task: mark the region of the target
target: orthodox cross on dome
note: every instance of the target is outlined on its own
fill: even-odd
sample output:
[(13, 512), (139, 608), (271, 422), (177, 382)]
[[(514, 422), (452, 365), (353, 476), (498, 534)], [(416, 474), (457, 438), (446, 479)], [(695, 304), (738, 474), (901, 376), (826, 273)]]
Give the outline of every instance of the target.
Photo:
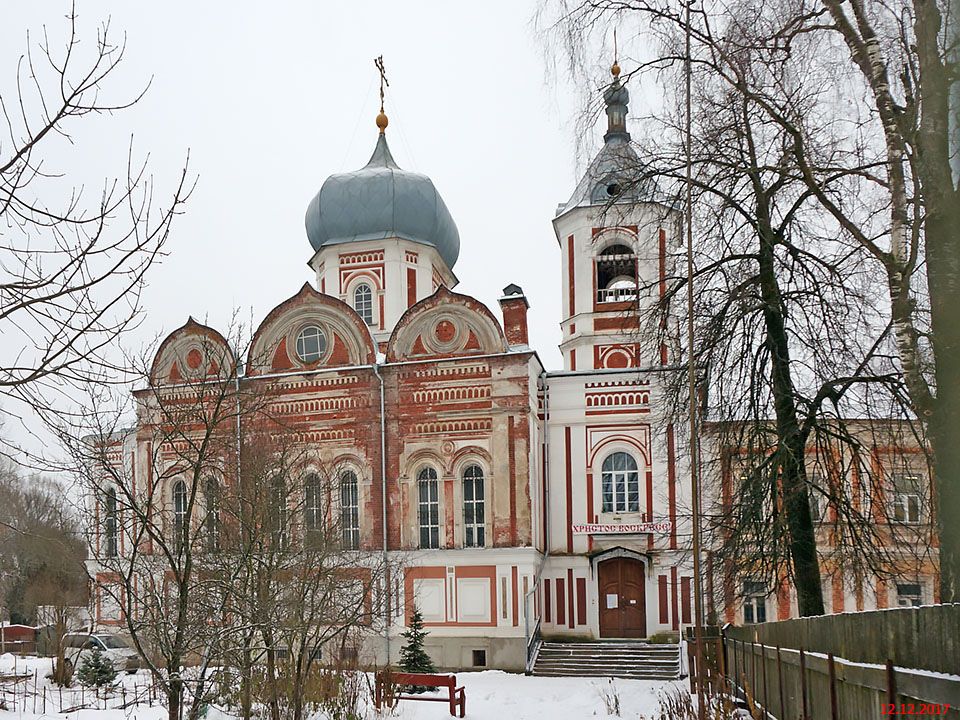
[(611, 73), (615, 79), (618, 79), (621, 71), (618, 61), (617, 34), (616, 27), (613, 31), (614, 55), (614, 59), (613, 64), (611, 68)]
[(380, 111), (376, 119), (376, 124), (379, 129), (381, 134), (385, 134), (385, 130), (388, 124), (388, 119), (384, 111), (385, 88), (389, 86), (389, 82), (386, 77), (385, 69), (382, 55), (374, 59), (374, 63), (380, 75)]

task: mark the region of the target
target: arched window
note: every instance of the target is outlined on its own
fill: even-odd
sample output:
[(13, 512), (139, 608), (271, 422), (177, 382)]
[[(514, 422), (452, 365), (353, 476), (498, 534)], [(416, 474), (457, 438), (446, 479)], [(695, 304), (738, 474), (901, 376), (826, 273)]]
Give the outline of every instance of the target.
[(172, 493), (173, 517), (173, 542), (176, 548), (181, 548), (187, 543), (188, 539), (189, 525), (187, 512), (188, 508), (188, 495), (186, 483), (182, 480), (178, 480), (173, 484)]
[(212, 477), (208, 477), (205, 482), (204, 491), (206, 510), (204, 521), (204, 531), (206, 548), (208, 552), (213, 553), (220, 552), (220, 506), (221, 502), (219, 485), (216, 479)]
[(597, 289), (597, 301), (601, 303), (608, 302), (632, 301), (637, 299), (637, 270), (635, 253), (624, 244), (615, 244), (604, 249), (596, 259)]
[(117, 498), (115, 488), (110, 488), (106, 493), (104, 504), (104, 554), (108, 557), (116, 557), (118, 553), (118, 533), (117, 510)]
[(464, 470), (462, 478), (463, 488), (465, 539), (465, 547), (483, 547), (485, 543), (484, 488), (484, 476), (482, 468), (477, 465), (470, 465)]
[(639, 475), (636, 460), (630, 455), (623, 452), (617, 452), (608, 456), (604, 461), (602, 467), (602, 512), (639, 512)]
[(304, 524), (307, 542), (312, 545), (319, 543), (323, 527), (322, 492), (320, 477), (315, 473), (310, 473), (304, 479)]
[(420, 539), (420, 547), (424, 549), (432, 549), (439, 548), (439, 512), (438, 479), (436, 471), (431, 467), (424, 467), (418, 474), (418, 519)]
[(371, 287), (365, 283), (361, 283), (354, 289), (353, 298), (354, 308), (367, 325), (373, 325), (373, 300)]
[(283, 478), (278, 476), (273, 479), (270, 486), (269, 506), (268, 510), (272, 544), (275, 549), (282, 551), (286, 549), (288, 544), (287, 523), (287, 497), (285, 484)]
[(359, 511), (358, 481), (356, 475), (353, 471), (347, 470), (341, 474), (340, 483), (341, 516), (342, 546), (346, 549), (358, 549), (360, 540)]

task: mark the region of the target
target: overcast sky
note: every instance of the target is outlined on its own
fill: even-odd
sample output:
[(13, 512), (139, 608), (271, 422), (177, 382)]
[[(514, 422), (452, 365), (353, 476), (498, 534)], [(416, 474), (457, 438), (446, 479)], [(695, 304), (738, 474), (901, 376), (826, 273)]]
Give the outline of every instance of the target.
[[(551, 224), (556, 206), (570, 196), (583, 163), (574, 156), (574, 119), (578, 110), (569, 87), (546, 81), (542, 43), (531, 25), (534, 2), (218, 2), (171, 0), (159, 3), (77, 1), (81, 30), (89, 39), (107, 16), (118, 41), (126, 34), (126, 60), (111, 88), (119, 99), (152, 78), (149, 90), (138, 106), (112, 117), (80, 120), (75, 126), (74, 146), (55, 159), (68, 177), (89, 181), (122, 172), (130, 134), (134, 135), (136, 151), (151, 153), (151, 166), (161, 189), (170, 189), (189, 149), (191, 170), (198, 179), (195, 193), (174, 226), (167, 260), (150, 274), (145, 324), (131, 346), (178, 327), (190, 315), (224, 329), (235, 308), (258, 324), (268, 311), (314, 278), (306, 264), (312, 252), (304, 231), (304, 210), (328, 175), (364, 166), (375, 144), (379, 81), (372, 60), (383, 54), (390, 82), (387, 101), (390, 146), (400, 166), (430, 175), (460, 228), (461, 252), (454, 270), (461, 282), (457, 290), (477, 297), (500, 314), (496, 299), (509, 282), (521, 284), (530, 302), (531, 341), (549, 368), (559, 368), (560, 254)], [(0, 89), (8, 94), (29, 29), (37, 40), (45, 24), (53, 45), (65, 37), (68, 2), (6, 3), (0, 28)], [(609, 58), (597, 57), (598, 86)], [(592, 147), (600, 146), (602, 131), (599, 118)]]

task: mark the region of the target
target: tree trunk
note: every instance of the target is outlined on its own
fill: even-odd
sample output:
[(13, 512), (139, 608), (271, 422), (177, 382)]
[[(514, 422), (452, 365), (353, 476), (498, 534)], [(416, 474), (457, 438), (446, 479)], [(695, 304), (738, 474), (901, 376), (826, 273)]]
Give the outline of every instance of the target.
[(949, 110), (951, 82), (956, 83), (942, 59), (939, 38), (942, 31), (942, 18), (935, 0), (915, 0), (915, 18), (916, 50), (920, 73), (921, 114), (919, 123), (917, 172), (922, 185), (926, 220), (924, 230), (931, 312), (931, 341), (935, 363), (936, 399), (927, 418), (929, 437), (933, 452), (933, 498), (939, 535), (940, 585), (940, 602), (960, 602), (960, 446), (960, 319), (957, 314), (960, 307), (960, 194), (949, 164), (950, 140)]
[(774, 265), (775, 237), (767, 221), (768, 213), (759, 193), (758, 211), (760, 248), (758, 276), (763, 307), (767, 349), (770, 354), (771, 380), (778, 440), (777, 454), (783, 497), (783, 507), (787, 523), (791, 558), (800, 616), (823, 615), (824, 609), (815, 532), (810, 511), (805, 470), (805, 438), (799, 426), (790, 365), (789, 342), (784, 320), (782, 299)]
[(242, 656), (241, 675), (241, 687), (240, 691), (241, 705), (241, 717), (245, 720), (251, 720), (252, 710), (251, 685), (251, 677), (252, 663), (250, 647), (251, 637), (247, 636), (244, 641)]
[(182, 710), (182, 702), (183, 684), (178, 675), (169, 679), (167, 686), (168, 714), (168, 720), (181, 720)]

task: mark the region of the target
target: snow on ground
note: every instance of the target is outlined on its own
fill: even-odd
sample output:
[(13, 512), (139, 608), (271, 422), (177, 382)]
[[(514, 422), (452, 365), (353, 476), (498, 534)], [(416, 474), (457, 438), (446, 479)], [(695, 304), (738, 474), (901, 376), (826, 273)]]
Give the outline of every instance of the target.
[[(106, 702), (78, 686), (60, 691), (46, 677), (53, 667), (50, 658), (21, 658), (7, 654), (0, 656), (0, 694), (6, 705), (6, 710), (0, 710), (1, 720), (166, 720), (166, 710), (149, 692), (150, 675), (144, 670), (131, 675), (118, 674), (119, 689)], [(608, 717), (603, 695), (610, 695), (610, 681), (602, 678), (570, 678), (530, 677), (493, 670), (457, 673), (458, 684), (466, 687), (468, 720), (579, 720)], [(658, 693), (674, 688), (688, 689), (686, 681), (671, 682), (617, 679), (612, 682), (619, 699), (622, 718), (637, 718), (639, 714), (652, 715), (658, 706)], [(450, 717), (447, 703), (404, 700), (391, 712), (383, 717), (404, 720), (439, 720)], [(231, 716), (212, 707), (207, 714), (207, 720), (230, 720)], [(63, 711), (83, 705), (89, 707), (61, 713), (61, 700)]]

